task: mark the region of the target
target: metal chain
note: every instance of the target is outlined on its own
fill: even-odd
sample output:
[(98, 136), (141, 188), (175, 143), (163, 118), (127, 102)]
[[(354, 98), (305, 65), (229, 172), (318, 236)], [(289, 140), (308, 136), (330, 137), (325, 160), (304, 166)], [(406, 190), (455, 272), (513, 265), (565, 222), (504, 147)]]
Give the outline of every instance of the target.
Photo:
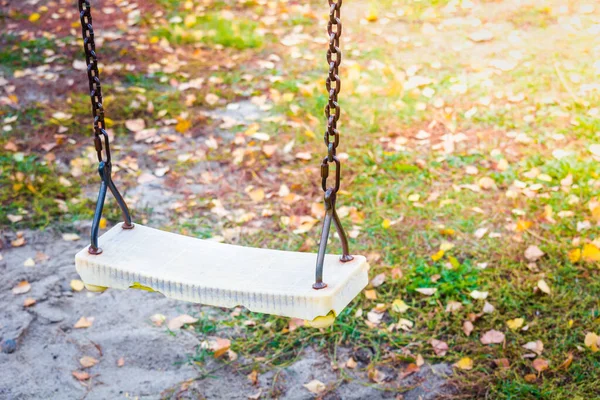
[(104, 111), (101, 85), (99, 76), (97, 55), (95, 47), (94, 32), (92, 25), (91, 6), (89, 0), (79, 0), (78, 2), (86, 62), (92, 110), (94, 134), (94, 143), (99, 161), (103, 161), (102, 152), (103, 148), (101, 136), (104, 136), (104, 148), (106, 155), (106, 162), (110, 164), (110, 147), (108, 135), (105, 129)]
[(341, 89), (341, 81), (339, 75), (339, 67), (341, 62), (340, 37), (342, 32), (341, 13), (342, 0), (328, 0), (330, 8), (327, 30), (329, 37), (329, 48), (327, 52), (327, 60), (329, 67), (328, 75), (326, 81), (326, 86), (328, 93), (328, 103), (325, 108), (325, 114), (327, 121), (327, 128), (324, 137), (324, 141), (327, 148), (327, 156), (322, 160), (321, 167), (322, 189), (327, 193), (327, 181), (331, 162), (336, 163), (336, 170), (335, 183), (333, 189), (333, 193), (337, 193), (340, 187), (340, 162), (336, 155), (336, 150), (339, 144), (339, 132), (336, 127), (340, 116), (340, 107), (338, 103), (338, 95)]
[[(95, 45), (94, 32), (92, 24), (91, 7), (89, 0), (78, 0), (83, 42), (86, 61), (93, 120), (94, 138), (94, 143), (99, 163), (98, 172), (101, 178), (101, 184), (91, 229), (91, 242), (88, 252), (94, 255), (102, 254), (102, 250), (98, 245), (99, 228), (107, 191), (110, 190), (121, 210), (124, 223), (120, 226), (124, 229), (133, 229), (133, 225), (127, 205), (112, 179), (112, 169), (109, 136), (105, 129), (105, 124), (102, 91), (99, 75), (98, 62)], [(106, 157), (102, 157), (103, 149)]]
[[(327, 147), (327, 155), (321, 163), (322, 188), (325, 193), (324, 199), (326, 211), (322, 230), (316, 266), (316, 278), (312, 288), (319, 290), (328, 286), (323, 280), (323, 269), (326, 250), (331, 224), (334, 224), (341, 242), (343, 254), (340, 258), (340, 262), (351, 262), (353, 258), (349, 252), (348, 240), (336, 210), (336, 197), (340, 188), (341, 170), (341, 164), (336, 155), (336, 150), (339, 144), (340, 137), (337, 125), (340, 115), (340, 107), (338, 103), (338, 95), (341, 89), (341, 81), (339, 75), (339, 67), (341, 63), (340, 37), (342, 32), (341, 13), (342, 0), (328, 0), (330, 9), (327, 30), (329, 37), (329, 47), (327, 53), (327, 60), (329, 67), (326, 83), (329, 99), (324, 111), (327, 121), (327, 128), (324, 135), (324, 141)], [(331, 163), (335, 163), (335, 182), (333, 187), (328, 187), (327, 182)]]

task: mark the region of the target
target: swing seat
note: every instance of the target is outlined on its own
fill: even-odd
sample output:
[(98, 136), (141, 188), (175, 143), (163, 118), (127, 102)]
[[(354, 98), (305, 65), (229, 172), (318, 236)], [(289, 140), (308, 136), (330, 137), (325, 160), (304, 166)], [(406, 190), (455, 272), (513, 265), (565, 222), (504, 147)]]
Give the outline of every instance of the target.
[(368, 264), (364, 256), (355, 256), (353, 261), (342, 263), (337, 255), (326, 255), (324, 266), (324, 281), (328, 286), (320, 290), (313, 289), (316, 254), (263, 249), (224, 244), (166, 232), (136, 224), (134, 229), (123, 229), (120, 223), (98, 238), (102, 253), (98, 255), (89, 254), (87, 246), (75, 256), (77, 272), (88, 287), (106, 287), (118, 289), (140, 288), (159, 292), (169, 298), (220, 307), (230, 308), (242, 305), (251, 311), (310, 320), (333, 313), (337, 316), (344, 308), (368, 283)]

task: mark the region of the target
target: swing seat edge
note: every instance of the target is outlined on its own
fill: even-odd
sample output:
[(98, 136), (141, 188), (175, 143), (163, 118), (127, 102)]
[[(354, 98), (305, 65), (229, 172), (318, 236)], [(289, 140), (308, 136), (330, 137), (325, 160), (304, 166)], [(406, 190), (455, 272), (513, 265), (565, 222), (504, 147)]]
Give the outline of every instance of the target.
[(99, 237), (99, 244), (103, 251), (100, 255), (89, 254), (87, 247), (78, 252), (75, 258), (76, 268), (84, 284), (117, 289), (148, 288), (174, 299), (213, 306), (229, 308), (243, 306), (251, 311), (309, 320), (328, 315), (332, 310), (337, 316), (369, 283), (368, 274), (369, 266), (364, 256), (355, 255), (353, 261), (342, 263), (337, 255), (325, 256), (324, 277), (327, 287), (321, 290), (312, 289), (316, 254), (255, 248), (219, 243), (158, 230), (137, 224), (130, 230), (123, 230), (120, 223)]

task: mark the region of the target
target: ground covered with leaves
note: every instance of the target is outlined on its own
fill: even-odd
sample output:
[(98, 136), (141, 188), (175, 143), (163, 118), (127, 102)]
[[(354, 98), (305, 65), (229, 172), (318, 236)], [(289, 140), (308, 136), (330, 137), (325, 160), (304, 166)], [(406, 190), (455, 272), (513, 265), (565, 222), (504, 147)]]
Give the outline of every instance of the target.
[[(407, 381), (430, 364), (453, 364), (448, 390), (429, 393), (435, 398), (596, 398), (600, 390), (596, 372), (600, 366), (600, 238), (600, 166), (600, 6), (591, 1), (452, 0), (354, 1), (343, 3), (343, 52), (339, 156), (344, 166), (338, 209), (350, 237), (352, 252), (369, 256), (372, 283), (327, 329), (312, 330), (299, 321), (249, 313), (243, 309), (215, 312), (197, 306), (180, 326), (201, 340), (189, 363), (210, 376), (214, 364), (243, 370), (255, 385), (263, 373), (299, 361), (309, 346), (330, 357), (338, 382), (356, 379), (392, 398), (419, 384)], [(109, 132), (113, 137), (114, 176), (138, 222), (188, 235), (231, 243), (289, 250), (315, 251), (323, 211), (318, 165), (327, 150), (323, 147), (327, 2), (264, 1), (158, 0), (135, 3), (106, 0), (92, 3)], [(29, 245), (19, 230), (50, 228), (68, 234), (87, 235), (98, 183), (78, 15), (72, 2), (0, 2), (0, 215), (2, 252)], [(315, 377), (302, 390), (314, 396), (340, 396), (337, 384), (325, 384)], [(110, 225), (120, 218), (114, 202), (109, 199), (102, 226)], [(27, 296), (29, 282), (11, 281), (11, 296)], [(22, 268), (43, 268), (45, 256), (24, 259)], [(189, 381), (167, 396), (187, 396)], [(272, 388), (257, 395), (276, 397), (282, 394)], [(330, 252), (338, 251), (338, 241), (330, 239)]]

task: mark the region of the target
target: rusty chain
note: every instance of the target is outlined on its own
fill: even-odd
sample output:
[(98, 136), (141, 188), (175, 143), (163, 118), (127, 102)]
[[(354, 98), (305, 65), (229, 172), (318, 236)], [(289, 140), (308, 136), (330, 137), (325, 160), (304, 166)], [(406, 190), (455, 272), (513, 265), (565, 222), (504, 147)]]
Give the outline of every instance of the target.
[[(317, 258), (316, 273), (316, 279), (313, 289), (324, 289), (327, 285), (323, 281), (323, 269), (327, 243), (332, 222), (334, 223), (341, 241), (343, 253), (340, 259), (341, 262), (348, 262), (354, 259), (349, 253), (348, 240), (336, 210), (336, 197), (340, 188), (341, 172), (341, 164), (339, 159), (336, 155), (336, 151), (339, 144), (340, 136), (337, 126), (341, 111), (338, 101), (338, 95), (341, 89), (341, 81), (339, 75), (339, 67), (341, 63), (342, 55), (340, 48), (340, 39), (342, 31), (341, 12), (342, 0), (328, 0), (329, 8), (329, 20), (327, 24), (327, 31), (329, 38), (329, 46), (326, 57), (329, 67), (328, 75), (326, 79), (326, 87), (328, 94), (328, 102), (324, 109), (327, 122), (327, 126), (324, 136), (324, 141), (327, 148), (327, 155), (321, 162), (321, 172), (322, 188), (325, 193), (324, 199), (326, 211)], [(335, 163), (335, 182), (332, 188), (327, 186), (331, 163)]]
[[(122, 228), (131, 230), (133, 226), (128, 208), (123, 198), (112, 180), (112, 168), (109, 136), (106, 131), (101, 83), (100, 82), (93, 26), (92, 27), (91, 5), (89, 0), (78, 0), (84, 50), (86, 61), (93, 120), (94, 144), (99, 163), (98, 171), (101, 178), (101, 184), (91, 230), (91, 244), (89, 248), (90, 254), (99, 255), (102, 251), (98, 246), (98, 239), (99, 227), (107, 191), (110, 190), (115, 198), (121, 210), (124, 222)], [(106, 157), (101, 156), (104, 150)]]
[(92, 24), (91, 7), (89, 0), (78, 0), (83, 41), (85, 55), (87, 68), (87, 72), (92, 110), (94, 134), (94, 144), (98, 157), (98, 161), (103, 161), (102, 153), (103, 147), (101, 138), (103, 135), (105, 144), (104, 148), (106, 155), (106, 162), (110, 163), (110, 145), (108, 135), (105, 130), (105, 126), (103, 102), (102, 91), (99, 74), (97, 54), (96, 53), (94, 32)]
[(329, 40), (329, 47), (327, 53), (327, 60), (329, 67), (328, 75), (326, 79), (326, 88), (329, 96), (327, 105), (325, 107), (325, 114), (327, 121), (327, 128), (324, 137), (324, 141), (327, 148), (327, 157), (324, 158), (321, 165), (321, 174), (323, 191), (327, 192), (327, 181), (329, 173), (329, 166), (333, 161), (336, 165), (336, 171), (335, 182), (333, 192), (337, 193), (340, 187), (340, 162), (336, 155), (336, 150), (339, 144), (339, 133), (336, 126), (340, 116), (340, 107), (338, 103), (338, 95), (341, 89), (341, 81), (339, 75), (339, 68), (341, 61), (340, 38), (342, 30), (341, 13), (342, 0), (335, 2), (332, 0), (328, 0), (330, 8), (327, 29)]

